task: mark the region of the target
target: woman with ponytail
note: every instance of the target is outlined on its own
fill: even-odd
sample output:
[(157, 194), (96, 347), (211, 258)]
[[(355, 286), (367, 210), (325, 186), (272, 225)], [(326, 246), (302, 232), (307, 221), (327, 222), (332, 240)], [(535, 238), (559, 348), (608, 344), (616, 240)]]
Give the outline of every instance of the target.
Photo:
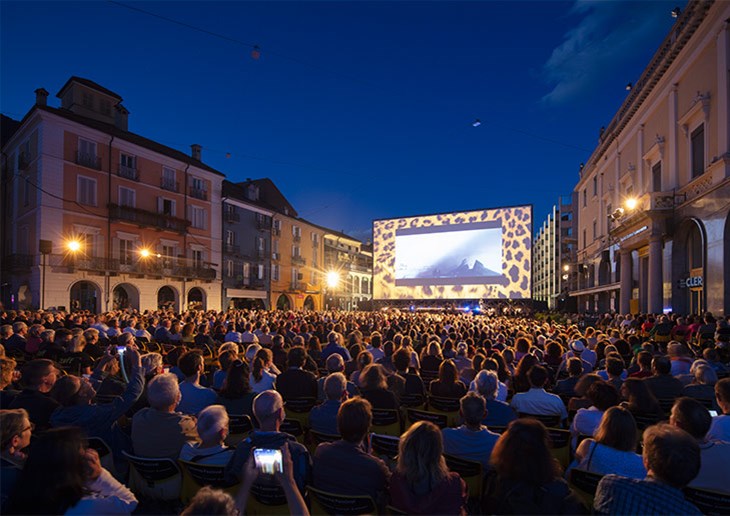
[(271, 351), (267, 348), (262, 348), (255, 354), (252, 364), (249, 382), (253, 392), (258, 393), (268, 390), (273, 390), (276, 377), (275, 371), (278, 372), (273, 365), (273, 356)]

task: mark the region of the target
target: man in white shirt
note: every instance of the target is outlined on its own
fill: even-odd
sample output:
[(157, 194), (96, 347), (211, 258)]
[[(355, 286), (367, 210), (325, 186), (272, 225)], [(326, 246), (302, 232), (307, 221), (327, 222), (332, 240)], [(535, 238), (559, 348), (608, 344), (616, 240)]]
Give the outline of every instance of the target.
[(528, 372), (528, 377), (531, 387), (528, 392), (520, 393), (514, 395), (511, 402), (512, 407), (519, 413), (550, 416), (560, 416), (561, 421), (566, 420), (568, 415), (565, 405), (559, 396), (549, 393), (544, 390), (544, 386), (547, 380), (548, 376), (546, 369), (542, 366), (536, 365), (531, 368)]
[(245, 330), (241, 335), (241, 340), (243, 344), (247, 344), (256, 343), (259, 341), (258, 336), (251, 331), (252, 327), (251, 323), (246, 323), (244, 330)]
[(240, 344), (242, 340), (241, 337), (241, 333), (237, 332), (234, 324), (229, 324), (227, 330), (228, 330), (224, 338), (224, 342), (232, 342)]

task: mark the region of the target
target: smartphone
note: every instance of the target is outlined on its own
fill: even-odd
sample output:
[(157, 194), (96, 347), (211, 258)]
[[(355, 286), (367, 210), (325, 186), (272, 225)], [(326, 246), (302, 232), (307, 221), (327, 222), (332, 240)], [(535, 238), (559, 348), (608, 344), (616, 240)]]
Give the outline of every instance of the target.
[(282, 451), (278, 449), (273, 449), (255, 448), (253, 451), (254, 455), (255, 465), (260, 472), (267, 474), (273, 474), (277, 472), (281, 473), (283, 470)]
[(126, 346), (117, 346), (116, 348), (117, 354), (121, 356), (122, 355), (126, 352)]
[(715, 410), (709, 410), (709, 412), (712, 417), (716, 417), (718, 416), (718, 412)]

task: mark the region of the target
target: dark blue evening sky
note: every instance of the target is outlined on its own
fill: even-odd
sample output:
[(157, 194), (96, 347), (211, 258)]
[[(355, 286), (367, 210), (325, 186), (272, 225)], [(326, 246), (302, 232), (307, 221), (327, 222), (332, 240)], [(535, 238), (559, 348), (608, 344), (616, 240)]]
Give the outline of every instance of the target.
[[(599, 127), (607, 125), (626, 95), (625, 85), (636, 80), (675, 21), (669, 14), (677, 0), (634, 2), (605, 1), (547, 2), (128, 2), (131, 6), (236, 40), (229, 41), (109, 2), (0, 2), (0, 110), (19, 119), (33, 106), (35, 88), (44, 87), (54, 96), (71, 74), (89, 78), (120, 94), (130, 112), (129, 130), (189, 153), (192, 142), (203, 145), (203, 160), (235, 181), (270, 176), (304, 218), (368, 240), (372, 219), (519, 204), (533, 204), (538, 227), (560, 195), (569, 193), (577, 180), (579, 162), (586, 161), (598, 140)], [(250, 58), (250, 45), (261, 47), (260, 60)]]

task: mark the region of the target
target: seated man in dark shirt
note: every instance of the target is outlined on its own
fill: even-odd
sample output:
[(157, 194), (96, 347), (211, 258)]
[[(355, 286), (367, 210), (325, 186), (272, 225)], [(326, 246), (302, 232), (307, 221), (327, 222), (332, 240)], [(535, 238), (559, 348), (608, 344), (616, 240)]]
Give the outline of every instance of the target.
[(315, 488), (342, 495), (370, 495), (378, 505), (384, 505), (384, 495), (387, 491), (390, 472), (383, 461), (367, 453), (365, 442), (372, 420), (371, 405), (367, 400), (357, 397), (342, 403), (337, 418), (338, 429), (342, 439), (336, 442), (320, 444), (315, 451), (313, 471), (313, 484)]
[(317, 395), (317, 379), (312, 373), (303, 369), (307, 356), (306, 349), (300, 346), (296, 346), (289, 349), (287, 357), (288, 369), (276, 377), (275, 387), (285, 401), (294, 398), (303, 398), (307, 397), (316, 399)]
[(34, 424), (38, 431), (49, 429), (51, 413), (61, 405), (48, 395), (58, 378), (58, 371), (51, 360), (43, 359), (37, 359), (27, 362), (23, 367), (21, 373), (21, 382), (23, 389), (10, 404), (10, 409), (23, 408), (28, 412), (30, 421)]
[(583, 372), (582, 360), (576, 357), (570, 357), (567, 362), (567, 369), (569, 377), (563, 380), (558, 381), (552, 392), (562, 396), (574, 397), (576, 395), (574, 389)]
[(644, 381), (657, 399), (675, 399), (682, 396), (684, 387), (681, 381), (671, 375), (671, 362), (668, 356), (661, 356), (653, 358), (652, 367), (653, 376), (645, 378)]

